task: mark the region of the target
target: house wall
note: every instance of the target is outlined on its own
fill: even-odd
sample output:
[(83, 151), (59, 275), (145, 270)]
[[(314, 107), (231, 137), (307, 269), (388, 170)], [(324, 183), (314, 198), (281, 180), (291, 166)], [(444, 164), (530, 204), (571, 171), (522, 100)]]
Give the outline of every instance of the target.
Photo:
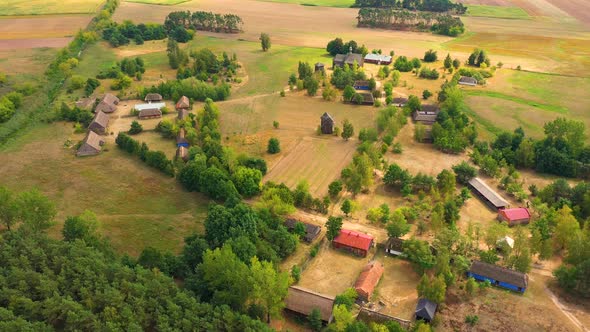
[(529, 223), (530, 222), (530, 218), (524, 218), (520, 219), (510, 220), (504, 215), (501, 213), (499, 213), (498, 216), (498, 220), (501, 221), (506, 221), (509, 225), (510, 226), (521, 225), (525, 225)]
[(526, 288), (518, 288), (520, 287), (505, 282), (497, 281), (494, 279), (484, 276), (476, 274), (471, 272), (467, 272), (467, 277), (472, 277), (476, 280), (483, 281), (487, 280), (490, 281), (492, 285), (499, 287), (505, 288), (510, 290), (518, 292), (523, 293), (525, 292)]
[(367, 251), (361, 249), (355, 248), (354, 248), (336, 243), (333, 242), (333, 244), (334, 248), (341, 249), (348, 251), (358, 256), (365, 257), (366, 257), (367, 253)]

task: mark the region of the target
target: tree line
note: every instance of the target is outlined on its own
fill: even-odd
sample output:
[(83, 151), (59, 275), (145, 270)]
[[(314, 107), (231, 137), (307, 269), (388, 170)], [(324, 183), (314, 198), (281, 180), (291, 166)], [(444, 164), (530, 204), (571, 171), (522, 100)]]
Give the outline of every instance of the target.
[(172, 12), (165, 18), (164, 26), (167, 31), (172, 31), (179, 28), (216, 32), (235, 33), (242, 31), (243, 20), (238, 15), (232, 14), (223, 14), (201, 11), (192, 12), (188, 11), (175, 11), (177, 12)]
[(180, 80), (169, 80), (165, 82), (161, 82), (156, 86), (147, 87), (142, 87), (138, 94), (141, 100), (149, 93), (158, 93), (162, 95), (164, 99), (178, 100), (183, 95), (193, 100), (204, 101), (208, 99), (215, 101), (226, 100), (230, 95), (230, 87), (227, 83), (222, 83), (218, 85), (212, 85), (192, 77)]
[[(136, 25), (131, 20), (126, 20), (121, 23), (111, 22), (111, 24), (102, 30), (102, 37), (113, 47), (117, 47), (129, 44), (132, 39), (137, 45), (142, 45), (144, 41), (157, 40), (162, 40), (168, 37), (168, 33), (161, 24), (148, 23), (148, 24), (141, 23)], [(183, 39), (182, 37), (174, 35), (170, 36), (173, 38)]]
[(454, 3), (449, 0), (356, 0), (352, 7), (366, 7), (383, 8), (381, 7), (392, 8), (436, 12), (453, 12), (457, 14), (464, 14), (468, 8), (461, 3)]
[(436, 34), (451, 36), (458, 36), (464, 32), (464, 25), (460, 18), (447, 14), (441, 14), (426, 12), (414, 12), (403, 9), (401, 10), (393, 8), (361, 8), (358, 13), (357, 20), (358, 27), (382, 28), (384, 29), (403, 30), (431, 31)]

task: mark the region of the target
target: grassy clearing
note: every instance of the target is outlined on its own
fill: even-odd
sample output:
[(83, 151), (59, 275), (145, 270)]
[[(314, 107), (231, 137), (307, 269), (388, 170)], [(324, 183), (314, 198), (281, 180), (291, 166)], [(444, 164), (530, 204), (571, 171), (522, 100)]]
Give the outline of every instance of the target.
[(305, 6), (318, 6), (326, 7), (349, 8), (354, 4), (355, 0), (260, 0), (263, 1), (273, 2), (286, 3), (299, 4)]
[(162, 5), (170, 6), (179, 4), (187, 2), (192, 0), (123, 0), (126, 2), (130, 2), (147, 4)]
[(182, 246), (182, 238), (194, 232), (202, 230), (202, 222), (205, 217), (207, 200), (201, 195), (185, 192), (174, 179), (165, 176), (122, 152), (112, 143), (107, 143), (105, 151), (100, 156), (85, 158), (76, 158), (71, 149), (64, 148), (64, 142), (68, 139), (75, 143), (83, 138), (83, 134), (72, 134), (71, 124), (57, 123), (49, 125), (39, 125), (17, 139), (0, 148), (0, 158), (3, 162), (0, 166), (0, 172), (3, 176), (0, 184), (5, 185), (14, 190), (22, 190), (36, 187), (53, 200), (60, 212), (57, 223), (51, 231), (52, 235), (59, 236), (63, 221), (66, 216), (78, 214), (87, 209), (96, 213), (100, 222), (100, 231), (109, 237), (118, 251), (136, 255), (146, 246), (153, 246), (163, 250), (178, 251)]
[(530, 17), (526, 11), (519, 7), (496, 6), (482, 5), (467, 5), (468, 10), (467, 11), (467, 16), (486, 17), (500, 18), (511, 19), (530, 19)]
[(92, 13), (96, 12), (98, 8), (103, 1), (101, 0), (3, 0), (0, 9), (0, 16), (31, 15), (65, 14)]
[(544, 104), (529, 100), (519, 97), (499, 92), (494, 91), (480, 90), (470, 90), (466, 92), (467, 95), (476, 96), (484, 96), (492, 98), (497, 98), (510, 101), (521, 104), (536, 108), (540, 110), (562, 114), (568, 114), (569, 112), (567, 108), (559, 106), (547, 104)]

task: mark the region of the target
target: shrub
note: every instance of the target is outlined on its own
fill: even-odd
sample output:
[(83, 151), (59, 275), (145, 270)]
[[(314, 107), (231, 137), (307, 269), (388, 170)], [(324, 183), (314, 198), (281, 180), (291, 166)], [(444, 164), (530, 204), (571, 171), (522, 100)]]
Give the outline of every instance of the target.
[(426, 51), (423, 59), (425, 63), (426, 62), (433, 62), (437, 61), (437, 52), (430, 49), (431, 50)]
[(131, 135), (137, 134), (143, 131), (143, 127), (142, 126), (139, 122), (135, 121), (133, 121), (128, 132)]
[(275, 154), (280, 152), (280, 143), (278, 139), (276, 138), (272, 138), (268, 140), (267, 152), (271, 154)]

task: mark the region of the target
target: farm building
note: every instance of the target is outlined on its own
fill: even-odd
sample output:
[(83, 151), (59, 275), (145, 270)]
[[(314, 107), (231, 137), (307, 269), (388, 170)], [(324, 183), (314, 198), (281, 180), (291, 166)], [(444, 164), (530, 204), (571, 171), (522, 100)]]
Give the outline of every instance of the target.
[(117, 106), (119, 102), (119, 98), (118, 98), (112, 94), (108, 93), (103, 96), (98, 104), (95, 109), (95, 113), (101, 111), (105, 113), (112, 113), (117, 110)]
[(425, 111), (414, 111), (412, 114), (412, 118), (414, 122), (421, 123), (427, 125), (431, 125), (435, 123), (438, 115), (438, 112)]
[(161, 95), (157, 93), (148, 93), (145, 98), (144, 100), (149, 103), (156, 102), (161, 102), (163, 99)]
[(316, 63), (314, 67), (315, 67), (315, 72), (325, 72), (325, 65), (323, 63), (317, 62), (319, 63)]
[(364, 63), (364, 60), (362, 54), (350, 53), (346, 54), (338, 54), (334, 57), (333, 62), (333, 68), (340, 67), (344, 67), (344, 65), (346, 65), (353, 66), (355, 62), (358, 66), (362, 67)]
[(178, 101), (175, 106), (176, 110), (178, 111), (182, 110), (186, 110), (190, 109), (190, 102), (187, 96), (182, 96)]
[(393, 98), (392, 104), (399, 107), (402, 107), (406, 105), (408, 101), (408, 98), (398, 97), (397, 98)]
[(363, 90), (367, 91), (371, 90), (370, 87), (370, 82), (366, 80), (358, 80), (354, 82), (353, 87), (356, 90)]
[(179, 110), (178, 111), (178, 120), (183, 120), (187, 118), (189, 113), (187, 109), (181, 109)]
[(91, 110), (95, 103), (97, 99), (95, 98), (81, 98), (75, 103), (76, 107), (77, 107), (84, 110)]
[(291, 231), (295, 230), (295, 226), (298, 222), (303, 224), (305, 228), (305, 233), (304, 240), (309, 243), (313, 242), (319, 235), (321, 231), (321, 227), (319, 226), (303, 222), (293, 219), (290, 218), (285, 220), (285, 226)]
[(109, 121), (109, 116), (105, 113), (101, 111), (98, 111), (95, 116), (91, 123), (89, 124), (88, 129), (102, 135), (106, 134)]
[(498, 220), (503, 222), (503, 221), (507, 222), (509, 226), (529, 224), (531, 216), (529, 210), (526, 208), (519, 207), (521, 208), (500, 209), (498, 212)]
[(399, 256), (403, 256), (403, 244), (404, 240), (399, 238), (391, 237), (390, 237), (386, 243), (385, 246), (385, 252), (391, 255)]
[(187, 148), (189, 147), (189, 143), (185, 136), (186, 133), (184, 128), (180, 128), (180, 129), (177, 136), (177, 142), (176, 140), (177, 147), (183, 147)]
[(176, 160), (181, 159), (185, 162), (188, 161), (189, 156), (187, 147), (182, 146), (178, 146), (176, 153)]
[(334, 128), (334, 121), (332, 117), (326, 112), (321, 116), (321, 130), (322, 134), (333, 134)]
[(437, 304), (425, 298), (421, 298), (418, 302), (415, 312), (415, 316), (416, 320), (422, 320), (429, 323), (433, 320), (438, 306)]
[(78, 156), (85, 156), (96, 155), (100, 153), (105, 142), (103, 138), (93, 131), (89, 130), (87, 135), (84, 139), (76, 154)]
[(165, 107), (165, 103), (161, 102), (163, 103), (140, 104), (136, 104), (134, 107), (135, 110), (138, 111), (138, 115), (139, 119), (156, 118), (161, 117), (162, 113), (161, 108)]
[(342, 229), (339, 234), (332, 242), (334, 248), (340, 249), (344, 249), (349, 251), (356, 255), (364, 257), (367, 255), (369, 250), (373, 244), (374, 239), (372, 236), (365, 234), (349, 230)]
[(508, 202), (492, 189), (481, 179), (476, 177), (470, 180), (468, 184), (470, 188), (474, 191), (476, 195), (486, 202), (487, 205), (494, 209), (503, 209), (509, 206)]
[[(358, 92), (356, 93), (362, 97), (362, 100), (360, 104), (361, 105), (373, 105), (374, 103), (374, 99), (373, 95), (369, 92)], [(354, 100), (350, 102), (353, 103), (357, 103)], [(354, 95), (353, 98), (355, 98)]]
[(410, 321), (399, 318), (392, 316), (363, 307), (360, 311), (356, 319), (369, 324), (371, 323), (384, 324), (390, 321), (395, 321), (399, 323), (403, 328), (408, 329), (410, 326)]
[(528, 277), (526, 274), (513, 270), (499, 266), (478, 261), (473, 261), (472, 265), (467, 273), (467, 277), (472, 277), (476, 280), (481, 281), (489, 280), (491, 284), (500, 287), (519, 292), (524, 293), (528, 285)]
[(364, 61), (368, 63), (376, 64), (381, 65), (387, 65), (391, 64), (392, 60), (392, 57), (388, 55), (376, 54), (368, 54), (364, 57)]
[(332, 310), (335, 298), (330, 296), (314, 292), (304, 288), (296, 286), (289, 287), (287, 296), (285, 300), (285, 308), (290, 311), (307, 317), (314, 309), (318, 309), (320, 312), (322, 321), (329, 323), (332, 321)]
[(461, 76), (458, 82), (459, 85), (476, 86), (478, 82), (477, 81), (474, 77)]
[(384, 271), (384, 268), (382, 263), (374, 261), (366, 265), (356, 281), (354, 287), (360, 299), (364, 301), (368, 302)]

